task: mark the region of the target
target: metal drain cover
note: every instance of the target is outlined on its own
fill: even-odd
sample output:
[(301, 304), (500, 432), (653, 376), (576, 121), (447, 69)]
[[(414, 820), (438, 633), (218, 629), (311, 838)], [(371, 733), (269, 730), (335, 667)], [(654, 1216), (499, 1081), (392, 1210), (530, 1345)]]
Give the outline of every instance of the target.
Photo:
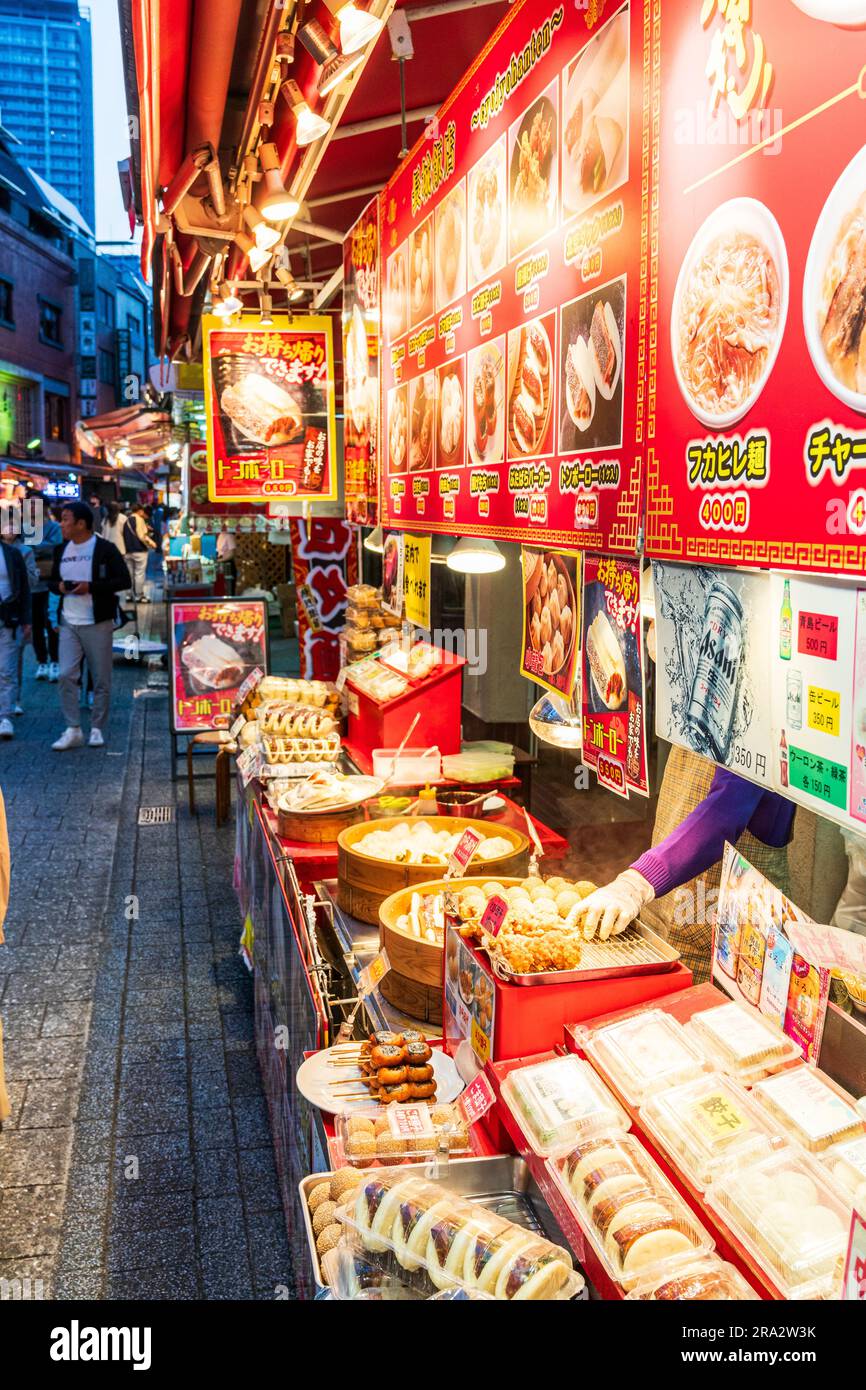
[(175, 822), (175, 807), (171, 805), (164, 805), (160, 806), (139, 807), (138, 822), (139, 826), (168, 824)]

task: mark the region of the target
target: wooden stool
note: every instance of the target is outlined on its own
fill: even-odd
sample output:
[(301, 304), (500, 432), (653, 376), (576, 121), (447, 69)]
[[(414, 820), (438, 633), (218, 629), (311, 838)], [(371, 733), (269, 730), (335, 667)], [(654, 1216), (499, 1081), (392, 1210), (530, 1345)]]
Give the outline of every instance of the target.
[(217, 730), (200, 732), (192, 736), (187, 745), (187, 770), (189, 807), (191, 815), (197, 814), (195, 798), (193, 764), (195, 746), (215, 749), (216, 818), (217, 828), (228, 818), (231, 802), (231, 755), (237, 751), (237, 746), (227, 731)]

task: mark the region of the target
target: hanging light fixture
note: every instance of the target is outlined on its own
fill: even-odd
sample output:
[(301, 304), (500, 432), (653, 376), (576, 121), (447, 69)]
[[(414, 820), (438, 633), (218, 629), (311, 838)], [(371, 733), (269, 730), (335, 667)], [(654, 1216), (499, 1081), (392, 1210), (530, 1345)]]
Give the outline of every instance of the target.
[(243, 308), (243, 302), (237, 294), (236, 290), (230, 283), (226, 282), (223, 286), (221, 291), (224, 310), (229, 316), (239, 311)]
[(235, 235), (235, 242), (248, 258), (250, 266), (254, 274), (258, 274), (261, 269), (271, 260), (273, 252), (269, 250), (264, 250), (247, 234), (242, 232)]
[(330, 128), (330, 122), (312, 111), (295, 80), (291, 79), (284, 84), (282, 90), (293, 110), (296, 121), (296, 142), (299, 147), (307, 146), (326, 134)]
[(258, 152), (267, 193), (258, 206), (261, 214), (268, 222), (280, 222), (296, 216), (299, 209), (299, 203), (285, 188), (281, 172), (279, 155), (276, 145), (272, 143), (263, 143)]
[(251, 205), (247, 205), (244, 209), (244, 221), (255, 239), (257, 245), (261, 250), (269, 251), (280, 241), (280, 234), (277, 228), (268, 224), (258, 210)]
[(304, 290), (298, 285), (290, 271), (284, 267), (278, 267), (276, 270), (276, 277), (286, 290), (288, 298), (290, 302), (296, 302), (302, 298), (304, 294)]
[(339, 25), (340, 45), (343, 54), (348, 56), (366, 47), (368, 43), (375, 39), (383, 27), (383, 21), (357, 5), (351, 0), (325, 0), (326, 7), (335, 17)]
[(489, 574), (499, 571), (505, 567), (505, 558), (501, 551), (493, 540), (483, 538), (463, 537), (456, 544), (447, 559), (447, 566), (454, 571), (466, 574)]
[(273, 307), (272, 297), (269, 292), (262, 289), (259, 293), (260, 325), (264, 326), (271, 326), (273, 323), (272, 311)]
[(216, 301), (212, 302), (211, 310), (214, 315), (221, 318), (227, 318), (231, 317), (232, 312), (228, 307), (226, 303), (222, 298), (218, 298)]
[(384, 535), (382, 526), (379, 523), (367, 536), (363, 543), (364, 548), (370, 552), (380, 554), (384, 553)]
[(360, 51), (351, 55), (341, 54), (331, 40), (323, 26), (317, 20), (309, 20), (298, 32), (298, 37), (303, 46), (320, 66), (321, 70), (318, 78), (317, 89), (321, 97), (328, 95), (356, 68), (364, 61), (364, 52)]

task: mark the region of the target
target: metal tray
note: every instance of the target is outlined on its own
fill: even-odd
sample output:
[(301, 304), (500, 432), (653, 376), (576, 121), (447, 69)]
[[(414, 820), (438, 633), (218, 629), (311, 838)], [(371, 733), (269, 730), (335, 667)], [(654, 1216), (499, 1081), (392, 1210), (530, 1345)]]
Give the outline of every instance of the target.
[[(502, 1155), (490, 1157), (456, 1158), (441, 1164), (439, 1174), (425, 1171), (425, 1177), (461, 1196), (469, 1198), (567, 1250), (571, 1248), (523, 1159), (515, 1155)], [(299, 1185), (300, 1199), (316, 1284), (319, 1290), (328, 1289), (324, 1283), (306, 1196), (314, 1186), (328, 1177), (329, 1173), (317, 1173), (302, 1179)], [(587, 1292), (585, 1288), (578, 1298), (586, 1298)]]
[(496, 976), (504, 982), (520, 986), (575, 983), (661, 973), (672, 970), (680, 959), (680, 953), (642, 922), (638, 920), (631, 924), (621, 935), (606, 942), (589, 941), (584, 943), (583, 956), (586, 963), (576, 970), (547, 971), (525, 974), (513, 974), (495, 956), (491, 958), (491, 965)]

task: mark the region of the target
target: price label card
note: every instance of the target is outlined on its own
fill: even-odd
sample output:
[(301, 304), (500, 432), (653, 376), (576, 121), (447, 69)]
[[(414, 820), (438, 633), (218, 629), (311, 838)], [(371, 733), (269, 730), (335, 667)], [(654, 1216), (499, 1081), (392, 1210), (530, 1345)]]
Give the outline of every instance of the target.
[(483, 837), (480, 833), (468, 827), (462, 834), (449, 859), (446, 877), (463, 876)]
[(263, 768), (263, 759), (259, 750), (252, 747), (244, 750), (238, 759), (238, 766), (244, 786), (248, 785), (253, 779), (261, 775)]
[(481, 1118), (495, 1103), (495, 1096), (492, 1086), (483, 1072), (479, 1072), (457, 1100), (457, 1106), (467, 1124), (471, 1125)]
[(491, 935), (495, 937), (500, 930), (508, 910), (508, 905), (505, 899), (497, 895), (493, 895), (488, 900), (487, 905), (481, 917), (481, 927)]
[(798, 617), (798, 628), (797, 651), (804, 655), (818, 657), (833, 661), (837, 660), (839, 619), (837, 615), (820, 614), (800, 610)]
[(421, 1105), (405, 1104), (388, 1106), (388, 1119), (390, 1131), (394, 1137), (403, 1140), (409, 1140), (424, 1137), (434, 1138), (435, 1130), (432, 1122), (429, 1105)]
[(229, 730), (230, 736), (233, 740), (237, 738), (239, 734), (247, 722), (246, 717), (241, 713), (232, 724)]
[(845, 1273), (841, 1297), (843, 1301), (866, 1301), (866, 1222), (856, 1209), (852, 1214), (852, 1219), (845, 1268)]
[(361, 998), (365, 998), (376, 989), (384, 976), (391, 968), (387, 950), (383, 950), (360, 972), (358, 984), (358, 992)]
[(838, 736), (840, 731), (840, 716), (841, 702), (839, 693), (809, 685), (807, 706), (808, 710), (808, 727), (833, 736)]
[(257, 688), (263, 678), (263, 672), (260, 667), (256, 667), (249, 674), (242, 683), (238, 690), (237, 697), (237, 703), (242, 704), (249, 694)]
[(349, 672), (349, 666), (343, 666), (338, 673), (335, 683), (337, 691), (341, 693), (345, 685)]

